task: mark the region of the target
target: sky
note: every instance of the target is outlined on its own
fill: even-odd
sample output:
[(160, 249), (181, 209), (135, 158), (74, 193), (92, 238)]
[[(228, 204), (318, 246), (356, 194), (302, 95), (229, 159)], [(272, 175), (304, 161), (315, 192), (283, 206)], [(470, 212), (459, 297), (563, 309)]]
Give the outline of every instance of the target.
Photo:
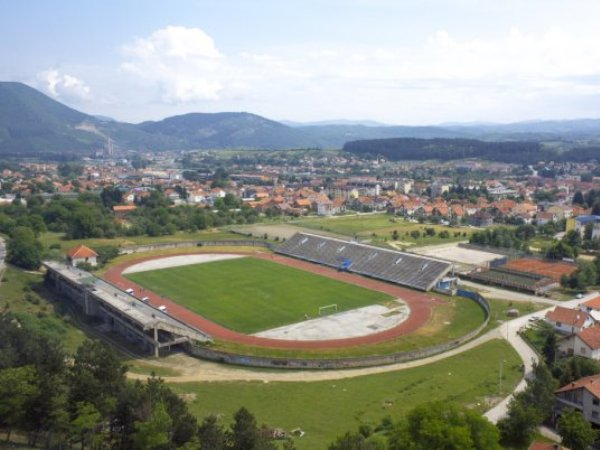
[(600, 117), (600, 0), (285, 0), (52, 0), (0, 0), (0, 81), (21, 81), (78, 110), (134, 123), (192, 112), (248, 111), (276, 120), (307, 122), (343, 119), (376, 121), (389, 124), (421, 125), (454, 122), (503, 122)]

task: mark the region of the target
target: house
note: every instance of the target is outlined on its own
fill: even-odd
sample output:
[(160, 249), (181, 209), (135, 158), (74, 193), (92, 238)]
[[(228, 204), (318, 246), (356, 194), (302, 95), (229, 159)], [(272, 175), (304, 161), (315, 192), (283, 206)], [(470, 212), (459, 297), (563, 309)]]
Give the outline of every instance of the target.
[(596, 325), (584, 329), (580, 332), (572, 335), (564, 339), (559, 345), (560, 350), (567, 355), (572, 355), (584, 357), (597, 360), (600, 360), (600, 325)]
[(557, 214), (545, 211), (543, 212), (539, 212), (536, 217), (537, 224), (540, 225), (544, 225), (550, 222), (556, 221), (557, 219)]
[(548, 312), (545, 317), (546, 322), (553, 326), (555, 330), (563, 334), (574, 334), (578, 333), (584, 329), (591, 326), (595, 323), (592, 318), (587, 312), (576, 309), (572, 309), (558, 306), (553, 310)]
[(115, 216), (116, 217), (121, 219), (129, 213), (133, 211), (138, 208), (134, 205), (116, 205), (112, 207), (113, 212)]
[(83, 245), (79, 245), (71, 249), (67, 253), (67, 260), (68, 264), (74, 267), (82, 263), (86, 263), (92, 266), (97, 266), (97, 261), (96, 259), (98, 255), (94, 250), (88, 247)]
[(485, 212), (477, 212), (470, 217), (470, 222), (472, 226), (479, 227), (486, 227), (490, 226), (494, 223), (493, 218), (489, 213)]
[(587, 421), (596, 426), (600, 426), (600, 375), (594, 375), (585, 377), (568, 384), (555, 391), (555, 416), (559, 416), (563, 409), (574, 409), (580, 411)]
[[(596, 228), (596, 225), (600, 225), (600, 216), (594, 215), (582, 215), (576, 217), (574, 227), (575, 231), (577, 231), (583, 236), (587, 225), (592, 223), (592, 227)], [(600, 227), (597, 232), (600, 236)]]

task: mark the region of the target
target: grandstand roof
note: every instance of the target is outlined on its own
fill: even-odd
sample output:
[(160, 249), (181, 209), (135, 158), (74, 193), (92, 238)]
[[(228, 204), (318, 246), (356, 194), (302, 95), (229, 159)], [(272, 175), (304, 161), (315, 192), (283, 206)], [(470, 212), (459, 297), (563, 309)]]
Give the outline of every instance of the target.
[[(301, 259), (337, 268), (344, 268), (351, 272), (360, 274), (422, 290), (429, 290), (452, 269), (452, 264), (431, 258), (333, 238), (304, 233), (297, 233), (279, 246), (275, 252)], [(352, 262), (348, 267), (347, 260)]]

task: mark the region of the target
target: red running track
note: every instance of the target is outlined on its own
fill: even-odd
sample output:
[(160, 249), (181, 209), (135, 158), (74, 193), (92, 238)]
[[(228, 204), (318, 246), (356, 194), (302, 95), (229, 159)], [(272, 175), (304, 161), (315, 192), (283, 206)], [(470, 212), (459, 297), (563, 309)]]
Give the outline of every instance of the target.
[[(410, 315), (406, 320), (397, 326), (383, 331), (364, 336), (316, 341), (303, 341), (266, 338), (243, 334), (224, 327), (176, 303), (172, 300), (145, 289), (124, 277), (122, 273), (126, 268), (144, 261), (196, 253), (209, 253), (207, 252), (187, 252), (166, 255), (147, 257), (125, 262), (112, 267), (106, 272), (103, 278), (122, 289), (133, 288), (138, 297), (149, 296), (149, 303), (155, 307), (165, 304), (170, 315), (212, 336), (213, 338), (253, 346), (288, 349), (314, 349), (339, 348), (379, 343), (412, 333), (429, 321), (433, 305), (442, 303), (439, 299), (392, 284), (345, 272), (340, 272), (331, 268), (274, 254), (258, 253), (238, 253), (246, 256), (264, 259), (345, 282), (388, 294), (405, 301), (410, 309)], [(211, 249), (210, 253), (221, 253), (236, 254), (233, 252), (221, 252)]]

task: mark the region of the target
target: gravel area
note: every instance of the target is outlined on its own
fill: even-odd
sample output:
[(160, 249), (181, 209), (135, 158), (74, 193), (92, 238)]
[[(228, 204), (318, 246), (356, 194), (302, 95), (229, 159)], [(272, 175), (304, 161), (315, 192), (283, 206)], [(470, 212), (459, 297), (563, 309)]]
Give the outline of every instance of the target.
[(175, 267), (195, 264), (215, 262), (216, 261), (234, 259), (244, 257), (243, 255), (225, 254), (191, 254), (187, 255), (180, 255), (158, 259), (148, 260), (128, 267), (122, 272), (125, 274), (141, 272)]

